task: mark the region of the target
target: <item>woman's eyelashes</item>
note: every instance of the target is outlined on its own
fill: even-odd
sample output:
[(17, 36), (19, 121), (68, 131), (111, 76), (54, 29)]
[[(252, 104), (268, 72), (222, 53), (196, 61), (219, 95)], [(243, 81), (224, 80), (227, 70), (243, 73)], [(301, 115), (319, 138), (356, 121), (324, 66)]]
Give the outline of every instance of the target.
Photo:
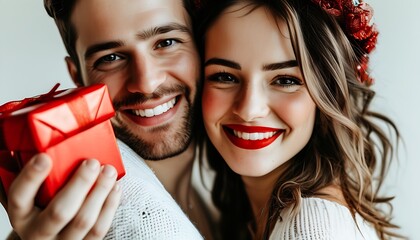
[(288, 87), (299, 86), (304, 84), (303, 81), (296, 77), (288, 75), (278, 75), (280, 76), (276, 76), (272, 82), (273, 85), (276, 85), (284, 87)]
[[(298, 78), (293, 76), (287, 75), (276, 75), (270, 82), (271, 85), (278, 87), (286, 88), (295, 87), (299, 86), (304, 85), (304, 82)], [(236, 77), (236, 76), (232, 74), (227, 72), (221, 71), (222, 72), (218, 72), (211, 74), (210, 74), (205, 78), (208, 80), (212, 82), (226, 84), (230, 84), (239, 83), (240, 79)]]
[(288, 93), (292, 93), (297, 91), (302, 88), (303, 85), (304, 87), (304, 81), (296, 77), (288, 75), (277, 75), (270, 84), (280, 91), (283, 92)]
[(236, 77), (229, 73), (225, 72), (216, 72), (218, 73), (210, 74), (207, 78), (208, 80), (212, 82), (224, 84), (230, 84), (237, 83), (239, 82)]

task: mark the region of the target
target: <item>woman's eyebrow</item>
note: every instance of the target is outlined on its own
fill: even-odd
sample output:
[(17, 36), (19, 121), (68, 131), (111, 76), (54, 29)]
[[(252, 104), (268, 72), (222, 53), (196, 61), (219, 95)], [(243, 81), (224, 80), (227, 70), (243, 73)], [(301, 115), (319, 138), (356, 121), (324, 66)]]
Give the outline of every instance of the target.
[(289, 61), (274, 63), (265, 65), (264, 64), (262, 69), (265, 71), (270, 71), (287, 68), (296, 67), (298, 66), (298, 64), (296, 60), (289, 60)]
[(241, 68), (240, 64), (230, 60), (218, 58), (209, 58), (204, 64), (204, 66), (213, 65), (220, 65), (236, 69), (241, 70)]

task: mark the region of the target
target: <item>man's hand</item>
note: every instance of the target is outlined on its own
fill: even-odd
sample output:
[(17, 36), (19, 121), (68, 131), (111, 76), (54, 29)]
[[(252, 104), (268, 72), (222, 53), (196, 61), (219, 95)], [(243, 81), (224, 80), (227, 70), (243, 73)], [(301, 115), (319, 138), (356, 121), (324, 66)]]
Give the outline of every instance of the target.
[(121, 192), (116, 182), (117, 174), (116, 170), (111, 166), (107, 165), (101, 167), (97, 160), (85, 160), (77, 170), (69, 181), (58, 193), (52, 200), (45, 209), (41, 210), (34, 205), (35, 196), (42, 183), (48, 175), (51, 169), (53, 163), (49, 156), (45, 154), (38, 154), (32, 158), (30, 162), (25, 166), (11, 185), (7, 200), (6, 209), (12, 226), (19, 236), (24, 239), (102, 239), (106, 234), (112, 222), (112, 219), (119, 204)]

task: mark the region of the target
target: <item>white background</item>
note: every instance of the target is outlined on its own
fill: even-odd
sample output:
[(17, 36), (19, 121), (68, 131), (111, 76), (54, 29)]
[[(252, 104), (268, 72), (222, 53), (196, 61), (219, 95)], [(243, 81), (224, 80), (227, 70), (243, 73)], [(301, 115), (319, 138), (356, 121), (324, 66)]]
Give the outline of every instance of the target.
[[(402, 227), (402, 233), (412, 239), (420, 239), (420, 208), (417, 203), (420, 198), (419, 176), (420, 166), (420, 154), (418, 141), (420, 136), (420, 75), (420, 30), (419, 24), (420, 2), (415, 0), (367, 0), (375, 8), (375, 19), (380, 31), (379, 43), (371, 59), (372, 73), (377, 81), (373, 87), (377, 94), (377, 98), (374, 103), (374, 107), (392, 117), (400, 129), (405, 143), (401, 145), (399, 162), (393, 165), (391, 173), (384, 188), (385, 192), (396, 196), (393, 202), (394, 208), (395, 222)], [(0, 0), (0, 104), (12, 100), (16, 100), (47, 92), (55, 83), (60, 82), (62, 88), (74, 87), (68, 76), (64, 60), (66, 53), (53, 20), (49, 18), (43, 8), (43, 1), (25, 0)], [(7, 233), (11, 229), (3, 208), (0, 206), (0, 239), (4, 239)]]

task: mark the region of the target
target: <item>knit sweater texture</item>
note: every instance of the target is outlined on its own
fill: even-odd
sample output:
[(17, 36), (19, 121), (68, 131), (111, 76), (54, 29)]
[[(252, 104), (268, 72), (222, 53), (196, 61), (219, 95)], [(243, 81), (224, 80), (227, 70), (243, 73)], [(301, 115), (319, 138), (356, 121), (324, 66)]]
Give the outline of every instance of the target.
[(123, 192), (121, 201), (114, 218), (110, 229), (105, 238), (107, 240), (117, 240), (128, 239), (133, 240), (137, 239), (152, 240), (162, 240), (169, 239), (173, 240), (198, 239), (203, 239), (199, 232), (172, 197), (166, 190), (153, 172), (147, 165), (143, 159), (139, 156), (130, 148), (122, 142), (118, 140), (118, 144), (126, 171), (126, 174), (119, 182)]
[(377, 240), (379, 239), (373, 227), (358, 214), (356, 214), (354, 219), (348, 208), (338, 203), (319, 198), (303, 198), (300, 210), (296, 217), (286, 217), (291, 216), (289, 211), (285, 211), (282, 214), (282, 221), (277, 222), (270, 237), (270, 240), (284, 239), (293, 240)]

